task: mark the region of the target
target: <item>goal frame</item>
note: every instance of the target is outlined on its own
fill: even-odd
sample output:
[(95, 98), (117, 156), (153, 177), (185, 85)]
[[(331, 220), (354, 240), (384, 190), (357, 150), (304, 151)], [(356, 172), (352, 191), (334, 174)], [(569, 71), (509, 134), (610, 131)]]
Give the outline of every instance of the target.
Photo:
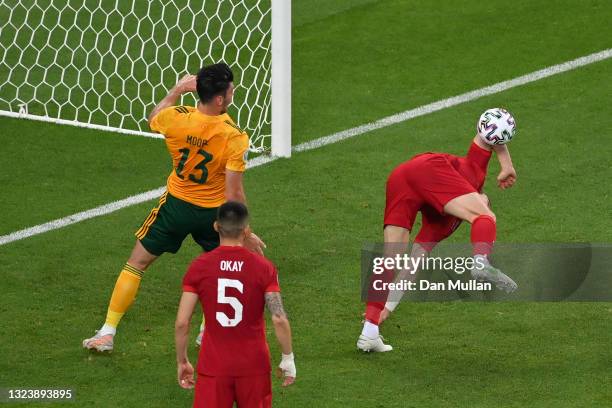
[[(291, 0), (271, 0), (271, 113), (271, 155), (279, 157), (290, 157), (292, 144), (291, 139), (291, 23)], [(164, 139), (163, 135), (155, 133), (90, 123), (47, 116), (30, 114), (27, 110), (27, 105), (20, 103), (18, 112), (0, 109), (0, 117), (5, 117), (31, 120), (98, 130), (120, 134), (141, 136), (151, 138)]]

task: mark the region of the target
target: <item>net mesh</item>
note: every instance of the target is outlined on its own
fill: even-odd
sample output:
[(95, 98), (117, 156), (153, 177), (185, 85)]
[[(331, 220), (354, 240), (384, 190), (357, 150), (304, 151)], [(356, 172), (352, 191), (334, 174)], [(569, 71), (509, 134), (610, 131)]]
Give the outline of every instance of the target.
[[(270, 0), (177, 0), (173, 1), (141, 0), (0, 0), (0, 110), (25, 113), (124, 129), (149, 131), (146, 116), (182, 75), (196, 72), (203, 65), (221, 61), (228, 63), (234, 71), (236, 86), (234, 103), (229, 112), (241, 127), (250, 133), (252, 151), (261, 151), (269, 147), (270, 121), (271, 16)], [(196, 104), (196, 95), (185, 95), (180, 103), (188, 105)]]

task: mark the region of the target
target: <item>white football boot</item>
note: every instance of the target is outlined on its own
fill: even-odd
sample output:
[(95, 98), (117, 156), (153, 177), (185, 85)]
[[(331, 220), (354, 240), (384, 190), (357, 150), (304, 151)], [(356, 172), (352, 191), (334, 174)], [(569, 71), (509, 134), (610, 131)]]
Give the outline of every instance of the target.
[(387, 352), (393, 349), (392, 345), (384, 344), (382, 336), (378, 336), (373, 338), (368, 337), (362, 334), (359, 337), (357, 344), (357, 348), (365, 352)]
[(101, 352), (112, 352), (114, 345), (114, 336), (111, 334), (102, 335), (96, 330), (96, 335), (91, 338), (83, 340), (82, 344), (84, 348)]

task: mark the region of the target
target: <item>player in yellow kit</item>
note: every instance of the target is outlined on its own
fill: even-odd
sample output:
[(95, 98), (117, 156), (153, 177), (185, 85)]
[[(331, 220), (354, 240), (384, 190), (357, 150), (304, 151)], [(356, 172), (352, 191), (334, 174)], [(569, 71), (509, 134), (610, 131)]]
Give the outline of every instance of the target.
[[(164, 135), (167, 148), (172, 158), (173, 169), (167, 180), (167, 190), (135, 234), (137, 239), (134, 247), (116, 282), (110, 301), (105, 323), (95, 336), (83, 341), (83, 347), (100, 351), (113, 351), (117, 325), (134, 300), (145, 270), (164, 252), (176, 253), (188, 234), (207, 252), (219, 246), (219, 236), (213, 227), (218, 207), (227, 201), (246, 202), (242, 181), (243, 173), (246, 167), (245, 154), (249, 145), (248, 135), (237, 126), (226, 112), (233, 99), (234, 88), (232, 71), (225, 63), (219, 63), (202, 68), (197, 75), (185, 75), (160, 103), (154, 108), (149, 117), (149, 124), (152, 130)], [(194, 91), (198, 92), (199, 100), (198, 107), (174, 106), (180, 95)], [(251, 249), (261, 253), (265, 244), (253, 233), (246, 245)]]

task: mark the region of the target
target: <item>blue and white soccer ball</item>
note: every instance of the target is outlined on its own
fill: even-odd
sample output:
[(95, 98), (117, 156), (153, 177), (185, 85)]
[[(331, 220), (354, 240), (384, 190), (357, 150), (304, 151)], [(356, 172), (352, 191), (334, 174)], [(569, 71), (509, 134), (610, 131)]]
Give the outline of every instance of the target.
[(502, 145), (511, 141), (515, 133), (516, 124), (513, 116), (507, 110), (500, 108), (493, 108), (485, 111), (480, 117), (477, 124), (477, 132), (481, 139), (488, 145)]

